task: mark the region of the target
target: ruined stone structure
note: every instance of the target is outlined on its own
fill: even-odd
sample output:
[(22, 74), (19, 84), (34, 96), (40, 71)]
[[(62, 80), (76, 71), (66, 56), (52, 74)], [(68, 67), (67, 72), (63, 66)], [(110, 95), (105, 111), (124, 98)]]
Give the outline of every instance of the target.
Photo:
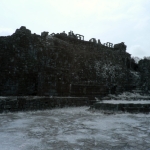
[(134, 78), (133, 72), (137, 71), (134, 66), (136, 65), (132, 62), (130, 54), (126, 52), (126, 45), (123, 43), (115, 44), (114, 48), (112, 43), (101, 44), (100, 40), (93, 39), (89, 41), (84, 41), (84, 36), (79, 34), (75, 34), (71, 31), (67, 34), (64, 32), (55, 34), (53, 33), (49, 35), (48, 32), (42, 32), (41, 35), (33, 34), (26, 27), (22, 27), (19, 29), (17, 29), (15, 33), (10, 36), (3, 37), (5, 36), (0, 37), (0, 95), (3, 96), (20, 96), (28, 95), (51, 96), (73, 96), (88, 97), (92, 99), (96, 96), (103, 96), (109, 93), (117, 94), (118, 93), (127, 90), (131, 90), (137, 86), (136, 83), (132, 82)]

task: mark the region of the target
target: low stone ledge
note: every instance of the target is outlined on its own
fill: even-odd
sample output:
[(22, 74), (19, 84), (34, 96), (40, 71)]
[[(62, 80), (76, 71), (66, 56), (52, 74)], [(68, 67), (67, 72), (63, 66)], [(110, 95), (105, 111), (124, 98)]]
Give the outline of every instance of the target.
[(150, 112), (150, 101), (116, 101), (112, 100), (114, 101), (108, 100), (110, 101), (98, 102), (96, 103), (91, 106), (91, 109), (93, 109), (93, 108), (98, 110), (111, 111), (120, 111), (134, 113), (138, 113), (143, 112), (141, 113), (146, 113)]
[(61, 107), (78, 106), (86, 106), (90, 104), (89, 101), (88, 97), (55, 97), (37, 96), (20, 96), (16, 97), (17, 96), (13, 97), (0, 97), (0, 112), (18, 111), (36, 110), (47, 109), (49, 109), (57, 107)]

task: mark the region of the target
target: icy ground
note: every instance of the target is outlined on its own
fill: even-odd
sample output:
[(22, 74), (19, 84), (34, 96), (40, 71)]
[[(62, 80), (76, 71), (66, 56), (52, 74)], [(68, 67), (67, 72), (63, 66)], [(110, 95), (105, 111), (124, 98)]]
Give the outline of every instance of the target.
[(129, 113), (104, 114), (100, 112), (96, 112), (88, 111), (88, 107), (79, 107), (75, 108), (63, 108), (50, 110), (31, 112), (7, 113), (0, 114), (0, 150), (150, 150), (150, 114), (127, 114)]

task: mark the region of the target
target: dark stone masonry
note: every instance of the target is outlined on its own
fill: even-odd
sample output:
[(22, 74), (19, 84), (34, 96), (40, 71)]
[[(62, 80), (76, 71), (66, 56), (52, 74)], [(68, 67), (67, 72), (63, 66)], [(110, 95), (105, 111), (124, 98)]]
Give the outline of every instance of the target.
[(59, 108), (63, 107), (78, 106), (89, 106), (90, 104), (89, 99), (86, 97), (57, 97), (39, 96), (13, 96), (9, 97), (1, 97), (0, 100), (0, 113), (5, 112), (10, 112), (23, 111), (40, 110), (46, 109)]
[(49, 32), (42, 32), (41, 35), (32, 34), (30, 30), (23, 26), (18, 29), (10, 36), (0, 36), (0, 96), (53, 96), (61, 97), (63, 96), (82, 97), (87, 97), (92, 101), (96, 95), (96, 97), (102, 97), (108, 94), (118, 94), (124, 91), (131, 91), (137, 88), (148, 94), (150, 90), (150, 70), (149, 68), (150, 60), (141, 60), (138, 65), (135, 63), (130, 54), (126, 52), (127, 46), (122, 42), (114, 45), (109, 42), (102, 44), (99, 39), (92, 38), (88, 41), (84, 41), (84, 36), (80, 34), (75, 34), (71, 30), (67, 35), (65, 32), (54, 34), (56, 33), (49, 34)]

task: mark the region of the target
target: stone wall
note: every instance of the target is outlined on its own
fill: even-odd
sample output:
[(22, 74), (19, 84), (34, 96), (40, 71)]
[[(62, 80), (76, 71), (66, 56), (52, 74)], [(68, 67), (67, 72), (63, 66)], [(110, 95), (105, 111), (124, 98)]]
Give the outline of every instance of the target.
[(44, 97), (34, 96), (14, 96), (12, 97), (0, 97), (0, 112), (7, 112), (22, 111), (35, 110), (48, 109), (64, 107), (73, 106), (85, 106), (90, 105), (89, 99), (86, 97), (50, 97), (42, 96)]

